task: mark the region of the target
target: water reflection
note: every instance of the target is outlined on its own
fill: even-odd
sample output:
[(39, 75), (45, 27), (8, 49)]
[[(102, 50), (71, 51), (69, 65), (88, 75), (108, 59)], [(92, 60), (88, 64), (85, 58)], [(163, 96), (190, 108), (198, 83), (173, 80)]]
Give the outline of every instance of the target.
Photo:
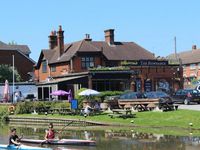
[[(159, 134), (149, 133), (151, 134), (127, 130), (114, 131), (112, 130), (90, 130), (86, 129), (82, 130), (71, 130), (73, 129), (68, 130), (66, 129), (62, 134), (62, 138), (79, 139), (83, 139), (96, 140), (97, 146), (90, 147), (86, 146), (58, 146), (62, 149), (91, 150), (170, 150), (195, 150), (200, 149), (200, 137), (191, 135), (187, 136), (176, 136)], [(45, 130), (45, 128), (29, 127), (25, 127), (19, 126), (21, 127), (17, 127), (18, 136), (23, 133), (25, 138), (36, 139), (43, 139)], [(10, 126), (6, 125), (0, 125), (0, 144), (7, 144), (8, 137)], [(53, 146), (52, 148), (57, 148), (57, 146)], [(37, 146), (39, 145), (34, 145)]]

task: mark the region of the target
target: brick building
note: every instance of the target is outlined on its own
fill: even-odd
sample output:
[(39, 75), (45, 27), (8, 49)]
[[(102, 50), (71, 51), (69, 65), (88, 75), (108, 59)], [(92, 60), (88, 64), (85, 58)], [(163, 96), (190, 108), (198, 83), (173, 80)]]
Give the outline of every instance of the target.
[[(101, 91), (106, 90), (126, 90), (130, 89), (136, 91), (145, 90), (145, 83), (147, 85), (147, 78), (148, 80), (148, 85), (151, 86), (150, 90), (156, 90), (156, 84), (162, 79), (162, 83), (169, 81), (172, 86), (171, 80), (175, 78), (174, 69), (180, 66), (171, 66), (166, 63), (163, 64), (161, 60), (156, 60), (155, 55), (133, 42), (117, 42), (114, 38), (114, 29), (105, 30), (104, 33), (105, 37), (105, 41), (93, 41), (88, 33), (83, 40), (75, 42), (64, 44), (64, 32), (60, 26), (58, 32), (52, 31), (49, 37), (49, 49), (42, 50), (39, 59), (35, 68), (35, 74), (38, 87), (38, 98), (52, 98), (49, 94), (52, 91), (59, 89), (67, 90), (71, 89), (73, 91), (83, 87), (87, 87)], [(118, 67), (122, 66), (123, 62), (128, 62), (130, 66)], [(149, 63), (141, 63), (144, 60)], [(137, 61), (137, 65), (132, 65), (136, 63)], [(177, 76), (180, 78), (178, 73)]]
[(29, 55), (31, 52), (28, 46), (26, 45), (9, 45), (0, 41), (0, 64), (7, 64), (11, 66), (13, 65), (13, 54), (14, 56), (14, 61), (15, 67), (19, 73), (22, 79), (22, 81), (28, 81), (30, 78), (30, 73), (34, 72), (33, 71), (33, 67), (35, 63), (29, 56)]
[(176, 59), (180, 60), (180, 62), (183, 68), (184, 87), (186, 88), (188, 87), (192, 87), (197, 85), (192, 85), (192, 83), (191, 82), (196, 80), (196, 81), (200, 79), (200, 49), (198, 49), (196, 45), (193, 45), (191, 50), (184, 51), (177, 54), (178, 55), (172, 54), (167, 57), (174, 60)]

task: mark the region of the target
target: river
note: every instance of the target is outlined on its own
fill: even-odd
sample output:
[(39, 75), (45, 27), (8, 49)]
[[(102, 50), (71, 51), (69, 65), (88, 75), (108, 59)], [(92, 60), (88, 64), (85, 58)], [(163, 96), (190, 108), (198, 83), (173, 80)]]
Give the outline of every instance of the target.
[[(79, 139), (87, 139), (96, 140), (96, 146), (65, 146), (64, 149), (79, 150), (134, 150), (200, 150), (200, 137), (191, 135), (185, 136), (166, 135), (160, 134), (148, 133), (141, 133), (131, 130), (113, 130), (104, 128), (106, 130), (93, 130), (95, 129), (90, 130), (82, 129), (78, 130), (72, 129), (63, 131), (62, 138)], [(21, 135), (23, 132), (24, 138), (39, 139), (43, 139), (45, 130), (45, 128), (31, 127), (19, 126), (21, 127), (16, 127), (18, 135)], [(0, 144), (8, 144), (8, 139), (9, 131), (12, 127), (6, 124), (0, 124)], [(39, 144), (35, 146), (40, 146)], [(63, 147), (62, 145), (58, 147)], [(54, 148), (56, 147), (51, 147)]]

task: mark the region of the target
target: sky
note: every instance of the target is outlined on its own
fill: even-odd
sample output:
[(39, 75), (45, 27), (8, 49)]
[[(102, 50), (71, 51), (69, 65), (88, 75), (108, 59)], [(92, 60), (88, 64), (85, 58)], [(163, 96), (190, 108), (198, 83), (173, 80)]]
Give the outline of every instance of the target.
[(191, 50), (192, 45), (197, 45), (197, 48), (200, 47), (200, 8), (199, 10), (200, 0), (128, 0), (59, 0), (0, 0), (0, 41), (7, 43), (14, 41), (18, 44), (23, 44), (28, 45), (31, 51), (30, 57), (37, 62), (42, 49), (48, 49), (48, 36), (52, 30), (58, 30), (58, 26), (61, 25), (64, 31), (65, 39), (65, 43), (68, 43), (84, 39), (87, 32), (94, 41), (104, 41), (104, 30), (109, 29), (115, 29), (115, 41), (125, 41), (129, 42), (133, 41), (157, 56), (166, 56), (174, 52), (174, 38), (176, 35), (177, 52)]

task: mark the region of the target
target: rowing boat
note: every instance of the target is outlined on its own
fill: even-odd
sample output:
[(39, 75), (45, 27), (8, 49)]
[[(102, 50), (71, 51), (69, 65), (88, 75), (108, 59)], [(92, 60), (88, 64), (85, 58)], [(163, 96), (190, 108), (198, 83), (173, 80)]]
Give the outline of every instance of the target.
[(96, 145), (96, 141), (90, 140), (73, 139), (59, 139), (61, 140), (57, 139), (47, 140), (43, 140), (27, 139), (21, 139), (20, 142), (24, 143), (39, 144), (43, 144), (58, 145), (81, 145), (90, 146), (94, 146)]
[(13, 150), (52, 150), (51, 148), (47, 148), (37, 147), (22, 145), (18, 146), (12, 145), (0, 144), (0, 149)]

